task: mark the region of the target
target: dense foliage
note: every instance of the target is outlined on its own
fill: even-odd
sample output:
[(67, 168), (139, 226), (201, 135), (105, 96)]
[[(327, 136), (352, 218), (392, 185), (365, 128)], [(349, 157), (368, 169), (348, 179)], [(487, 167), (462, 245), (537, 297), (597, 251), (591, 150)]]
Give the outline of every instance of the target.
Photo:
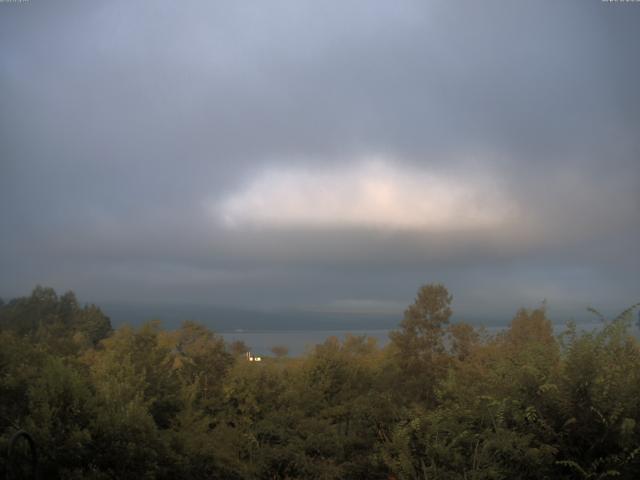
[(422, 287), (387, 347), (379, 348), (371, 338), (351, 336), (342, 341), (331, 337), (303, 358), (289, 358), (285, 347), (274, 348), (274, 356), (259, 363), (246, 361), (243, 344), (229, 345), (202, 325), (186, 322), (176, 331), (164, 331), (157, 322), (113, 330), (107, 317), (96, 306), (80, 306), (72, 292), (59, 296), (51, 289), (37, 287), (30, 296), (0, 304), (0, 476), (6, 473), (8, 440), (19, 428), (31, 433), (38, 447), (41, 478), (282, 479), (553, 479), (640, 478), (640, 344), (632, 333), (630, 309), (595, 332), (580, 332), (572, 324), (557, 338), (544, 308), (518, 311), (509, 328), (494, 337), (465, 324), (451, 324), (451, 296), (441, 284)]

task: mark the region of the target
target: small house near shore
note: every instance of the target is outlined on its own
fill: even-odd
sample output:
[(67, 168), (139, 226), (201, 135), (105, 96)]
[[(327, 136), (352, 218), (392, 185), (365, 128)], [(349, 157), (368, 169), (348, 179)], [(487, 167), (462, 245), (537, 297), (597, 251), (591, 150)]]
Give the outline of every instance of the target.
[(251, 352), (246, 352), (246, 357), (248, 361), (253, 362), (260, 362), (262, 361), (261, 357), (252, 355)]

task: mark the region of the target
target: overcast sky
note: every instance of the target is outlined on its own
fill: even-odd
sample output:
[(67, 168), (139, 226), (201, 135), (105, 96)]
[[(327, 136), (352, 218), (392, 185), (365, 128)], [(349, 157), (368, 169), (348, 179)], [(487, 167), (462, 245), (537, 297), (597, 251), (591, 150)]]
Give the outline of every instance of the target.
[(640, 300), (640, 4), (594, 0), (556, 1), (237, 1), (55, 1), (34, 0), (0, 5), (0, 297), (26, 294), (38, 283), (76, 292), (81, 300), (100, 302), (156, 302), (331, 311), (401, 312), (423, 282), (444, 282), (454, 295), (454, 310), (464, 315), (511, 315), (518, 306), (535, 307), (546, 298), (553, 313), (579, 315), (590, 305), (614, 312)]

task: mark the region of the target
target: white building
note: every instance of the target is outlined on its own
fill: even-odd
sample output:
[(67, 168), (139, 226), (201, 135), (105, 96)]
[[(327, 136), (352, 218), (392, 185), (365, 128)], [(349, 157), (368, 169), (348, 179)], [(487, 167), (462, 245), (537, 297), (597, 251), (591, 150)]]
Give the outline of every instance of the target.
[(261, 357), (257, 356), (256, 357), (252, 356), (251, 352), (246, 352), (246, 358), (251, 362), (261, 362)]

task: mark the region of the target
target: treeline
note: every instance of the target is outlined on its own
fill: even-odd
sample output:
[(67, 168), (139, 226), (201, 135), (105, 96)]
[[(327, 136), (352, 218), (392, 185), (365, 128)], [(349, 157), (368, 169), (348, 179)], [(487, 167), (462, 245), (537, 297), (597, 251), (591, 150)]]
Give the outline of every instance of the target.
[(387, 347), (380, 349), (372, 338), (351, 336), (341, 342), (331, 337), (303, 358), (268, 358), (260, 363), (247, 362), (242, 344), (231, 345), (201, 325), (186, 321), (179, 330), (166, 331), (156, 322), (113, 330), (108, 319), (96, 306), (81, 306), (72, 292), (59, 296), (51, 289), (37, 287), (30, 296), (0, 304), (0, 475), (19, 473), (18, 460), (6, 454), (10, 439), (19, 429), (30, 433), (38, 448), (39, 477), (49, 479), (404, 479), (552, 479), (640, 478), (640, 344), (633, 334), (631, 308), (595, 332), (581, 332), (571, 323), (560, 336), (555, 336), (544, 308), (519, 311), (505, 332), (492, 336), (464, 323), (451, 324), (451, 297), (443, 285), (422, 286)]

